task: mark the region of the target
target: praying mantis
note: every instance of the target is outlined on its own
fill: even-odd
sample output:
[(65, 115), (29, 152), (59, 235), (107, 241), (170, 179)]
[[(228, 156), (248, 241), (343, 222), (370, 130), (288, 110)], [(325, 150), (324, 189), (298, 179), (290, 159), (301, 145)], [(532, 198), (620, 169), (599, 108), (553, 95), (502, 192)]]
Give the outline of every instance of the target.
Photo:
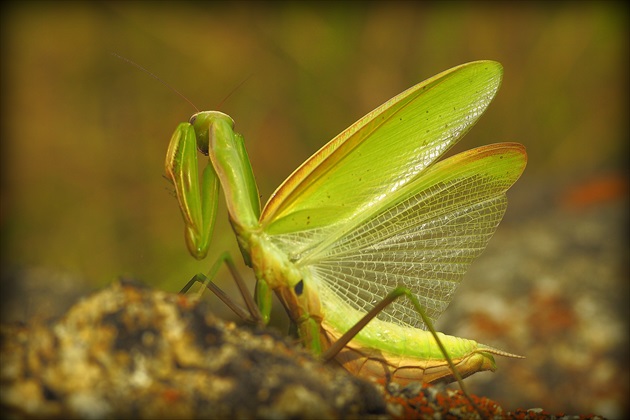
[[(204, 283), (243, 317), (263, 325), (269, 321), (273, 292), (284, 306), (302, 343), (316, 355), (335, 361), (352, 373), (362, 377), (383, 378), (404, 384), (410, 381), (434, 382), (459, 380), (477, 372), (496, 369), (494, 356), (521, 357), (473, 341), (436, 332), (432, 324), (448, 306), (469, 265), (482, 253), (502, 218), (507, 206), (506, 192), (522, 174), (528, 159), (523, 145), (515, 143), (501, 143), (482, 146), (442, 160), (438, 160), (472, 128), (494, 97), (502, 81), (503, 67), (494, 61), (476, 61), (452, 68), (411, 87), (358, 120), (305, 161), (277, 188), (263, 208), (242, 136), (235, 132), (232, 117), (217, 111), (199, 112), (177, 127), (169, 144), (165, 165), (167, 177), (173, 183), (185, 225), (185, 238), (190, 253), (197, 259), (205, 258), (210, 246), (220, 190), (224, 192), (229, 218), (246, 265), (253, 268), (256, 279), (254, 298), (248, 294), (228, 254), (223, 254), (207, 275), (196, 275), (184, 290), (197, 280)], [(232, 303), (212, 280), (223, 263), (231, 269), (245, 299), (247, 311)], [(198, 170), (198, 151), (210, 158), (200, 177)]]

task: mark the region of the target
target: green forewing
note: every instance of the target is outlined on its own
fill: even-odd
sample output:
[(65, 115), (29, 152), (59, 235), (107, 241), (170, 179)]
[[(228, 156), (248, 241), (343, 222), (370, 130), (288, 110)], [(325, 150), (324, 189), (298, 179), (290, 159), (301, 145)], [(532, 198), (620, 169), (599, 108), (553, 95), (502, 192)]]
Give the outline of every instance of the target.
[(478, 61), (453, 68), (421, 83), (396, 96), (355, 123), (326, 145), (297, 169), (276, 191), (263, 210), (260, 223), (269, 234), (280, 234), (325, 227), (351, 219), (389, 200), (389, 196), (406, 185), (434, 162), (459, 140), (475, 123), (493, 98), (501, 82), (502, 68), (500, 64), (492, 61)]
[[(320, 296), (334, 294), (359, 312), (367, 312), (397, 286), (405, 286), (418, 296), (430, 319), (435, 321), (447, 306), (469, 265), (482, 252), (503, 216), (507, 204), (505, 192), (518, 179), (526, 164), (525, 150), (521, 145), (510, 143), (491, 145), (468, 151), (436, 163), (438, 159), (470, 129), (488, 106), (500, 85), (502, 70), (500, 63), (481, 61), (456, 67), (417, 85), (390, 100), (358, 121), (330, 142), (303, 164), (279, 187), (263, 210), (261, 224), (273, 242), (299, 267), (304, 269), (312, 286), (320, 288)], [(377, 316), (382, 320), (407, 326), (424, 327), (414, 308), (405, 300), (398, 300)], [(326, 314), (342, 310), (321, 299)]]

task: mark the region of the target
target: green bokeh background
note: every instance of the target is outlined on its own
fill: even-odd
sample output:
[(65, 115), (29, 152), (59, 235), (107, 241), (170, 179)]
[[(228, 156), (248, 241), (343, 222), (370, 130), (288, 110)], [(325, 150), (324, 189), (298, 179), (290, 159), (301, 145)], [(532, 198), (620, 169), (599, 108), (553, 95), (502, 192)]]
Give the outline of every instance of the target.
[[(186, 95), (200, 109), (219, 109), (235, 118), (237, 130), (244, 135), (263, 200), (306, 158), (348, 125), (384, 101), (420, 81), (452, 66), (479, 59), (494, 59), (504, 64), (505, 76), (499, 95), (479, 123), (456, 148), (456, 152), (492, 142), (517, 141), (527, 145), (530, 165), (513, 193), (544, 182), (568, 185), (605, 174), (624, 173), (628, 149), (628, 33), (626, 9), (616, 2), (536, 3), (455, 2), (418, 4), (413, 2), (331, 3), (172, 3), (168, 2), (36, 3), (5, 4), (2, 17), (2, 201), (1, 205), (2, 267), (7, 272), (22, 268), (40, 268), (50, 273), (68, 273), (95, 288), (122, 276), (137, 278), (156, 287), (175, 291), (194, 273), (206, 271), (211, 260), (224, 250), (239, 254), (222, 208), (209, 259), (200, 263), (189, 257), (183, 241), (183, 226), (172, 188), (162, 176), (164, 155), (173, 128), (195, 111), (189, 104), (144, 73), (111, 55), (116, 53), (137, 62)], [(518, 209), (509, 208), (506, 223), (518, 223)], [(18, 286), (2, 283), (3, 294)]]

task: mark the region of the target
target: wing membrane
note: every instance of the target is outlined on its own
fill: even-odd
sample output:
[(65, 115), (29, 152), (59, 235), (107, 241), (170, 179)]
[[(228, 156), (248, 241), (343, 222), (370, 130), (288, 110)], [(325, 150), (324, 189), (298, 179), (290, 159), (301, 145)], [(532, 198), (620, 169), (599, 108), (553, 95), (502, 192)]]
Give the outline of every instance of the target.
[[(315, 241), (302, 233), (279, 235), (275, 239), (299, 266), (308, 267), (314, 280), (322, 287), (330, 289), (357, 310), (367, 312), (396, 286), (405, 285), (417, 296), (431, 319), (435, 321), (447, 306), (469, 265), (482, 252), (503, 216), (507, 203), (505, 192), (518, 178), (526, 165), (526, 155), (522, 145), (505, 143), (482, 147), (459, 154), (436, 164), (389, 198), (391, 205), (348, 230), (342, 225), (329, 229)], [(399, 299), (378, 316), (384, 321), (424, 328), (423, 322), (405, 299)], [(336, 308), (325, 308), (330, 311)]]
[(324, 228), (339, 222), (355, 220), (357, 215), (389, 202), (388, 197), (406, 185), (428, 167), (461, 138), (474, 124), (493, 98), (500, 84), (502, 73), (500, 64), (488, 60), (467, 64), (451, 69), (413, 87), (390, 100), (358, 121), (326, 145), (303, 164), (279, 187), (263, 210), (260, 222), (269, 234), (281, 234), (316, 228)]

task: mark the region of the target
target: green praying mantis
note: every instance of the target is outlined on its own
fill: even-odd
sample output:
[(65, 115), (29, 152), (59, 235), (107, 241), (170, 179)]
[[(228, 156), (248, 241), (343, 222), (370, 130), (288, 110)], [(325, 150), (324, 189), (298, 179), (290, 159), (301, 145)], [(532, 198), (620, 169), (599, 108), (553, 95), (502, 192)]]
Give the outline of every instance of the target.
[[(507, 205), (506, 192), (522, 173), (528, 160), (523, 146), (516, 143), (490, 144), (438, 161), (479, 119), (497, 92), (502, 78), (502, 65), (492, 61), (477, 61), (454, 67), (404, 91), (357, 121), (305, 161), (278, 187), (263, 209), (242, 136), (235, 132), (233, 119), (218, 111), (199, 112), (177, 127), (169, 145), (165, 164), (167, 177), (172, 181), (185, 223), (185, 237), (190, 254), (199, 259), (206, 257), (212, 235), (220, 190), (224, 193), (230, 221), (246, 264), (253, 268), (257, 280), (253, 297), (249, 295), (228, 254), (223, 254), (207, 275), (196, 275), (183, 291), (196, 281), (203, 282), (236, 312), (258, 324), (269, 322), (273, 292), (277, 295), (292, 321), (303, 344), (324, 359), (332, 359), (352, 373), (363, 377), (384, 378), (401, 383), (455, 381), (480, 371), (496, 369), (493, 355), (520, 357), (470, 340), (437, 333), (431, 325), (448, 306), (469, 265), (481, 254), (503, 216)], [(234, 304), (212, 281), (223, 262), (231, 269), (244, 297), (247, 311)], [(209, 157), (209, 162), (199, 177), (198, 151)]]

